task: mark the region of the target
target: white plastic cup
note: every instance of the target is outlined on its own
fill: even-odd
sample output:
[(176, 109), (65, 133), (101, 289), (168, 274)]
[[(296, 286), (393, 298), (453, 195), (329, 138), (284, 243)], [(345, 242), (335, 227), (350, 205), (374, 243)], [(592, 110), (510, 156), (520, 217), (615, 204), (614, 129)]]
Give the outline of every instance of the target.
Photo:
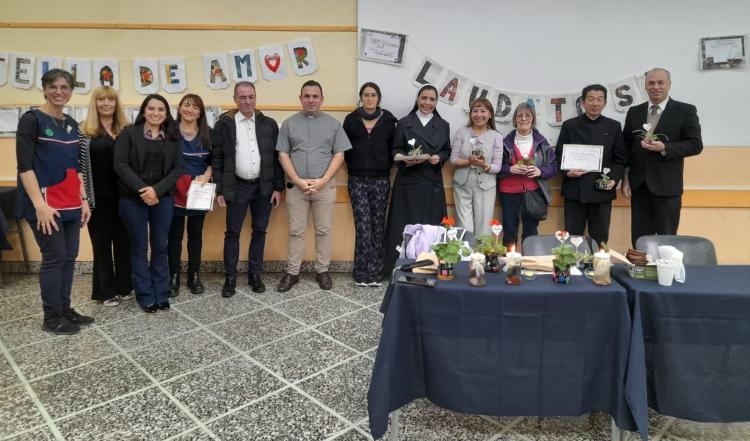
[(657, 267), (657, 276), (659, 285), (666, 286), (671, 286), (675, 278), (677, 267), (675, 263), (670, 260), (657, 259), (656, 263)]

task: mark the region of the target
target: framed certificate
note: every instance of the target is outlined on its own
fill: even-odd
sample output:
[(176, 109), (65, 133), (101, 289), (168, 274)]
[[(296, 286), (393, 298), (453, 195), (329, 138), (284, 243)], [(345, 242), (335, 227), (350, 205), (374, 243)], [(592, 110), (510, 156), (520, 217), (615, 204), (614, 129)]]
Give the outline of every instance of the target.
[(568, 170), (601, 171), (602, 166), (603, 146), (599, 145), (590, 145), (564, 144), (561, 161), (561, 170)]

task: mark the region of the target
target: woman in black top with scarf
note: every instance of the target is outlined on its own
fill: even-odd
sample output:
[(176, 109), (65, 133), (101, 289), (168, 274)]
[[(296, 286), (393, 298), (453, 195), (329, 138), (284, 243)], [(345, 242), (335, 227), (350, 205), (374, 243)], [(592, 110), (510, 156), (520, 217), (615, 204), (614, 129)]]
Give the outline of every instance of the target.
[(375, 83), (369, 82), (362, 85), (359, 92), (361, 106), (345, 118), (343, 128), (354, 148), (344, 152), (348, 170), (348, 187), (355, 224), (355, 245), (353, 271), (352, 275), (357, 286), (379, 286), (383, 269), (385, 221), (390, 185), (389, 178), (392, 161), (391, 151), (395, 132), (396, 119), (389, 111), (380, 108), (381, 94), (379, 87)]
[[(116, 142), (114, 168), (120, 179), (120, 213), (128, 231), (131, 249), (131, 263), (137, 301), (145, 312), (152, 313), (159, 309), (169, 309), (168, 292), (168, 281), (169, 275), (167, 249), (167, 241), (173, 213), (173, 198), (176, 182), (183, 173), (183, 159), (177, 127), (169, 112), (168, 102), (161, 95), (151, 94), (144, 99), (134, 125), (127, 126)], [(150, 243), (151, 262), (146, 258)]]

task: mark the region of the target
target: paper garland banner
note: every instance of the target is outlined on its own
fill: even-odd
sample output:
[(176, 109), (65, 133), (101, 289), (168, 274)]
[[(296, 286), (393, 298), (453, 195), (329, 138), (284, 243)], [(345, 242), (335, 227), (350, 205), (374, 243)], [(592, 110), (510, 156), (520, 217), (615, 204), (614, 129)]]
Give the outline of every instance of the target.
[(494, 100), (495, 112), (494, 120), (498, 122), (508, 122), (512, 121), (515, 104), (516, 101), (515, 96), (512, 92), (498, 90), (496, 99)]
[(291, 62), (292, 70), (296, 75), (301, 76), (309, 75), (315, 72), (318, 66), (314, 50), (310, 39), (301, 39), (287, 43), (289, 58)]
[(62, 57), (46, 56), (38, 56), (37, 59), (37, 63), (38, 69), (36, 69), (35, 80), (35, 85), (39, 90), (43, 90), (41, 78), (45, 73), (52, 69), (62, 67)]
[(28, 54), (11, 53), (10, 62), (11, 81), (13, 86), (20, 89), (31, 89), (34, 79), (35, 56)]
[(243, 49), (230, 52), (230, 62), (233, 81), (237, 82), (244, 81), (256, 82), (258, 78), (258, 68), (254, 50), (250, 49)]
[(577, 116), (575, 108), (575, 104), (576, 96), (568, 94), (561, 93), (543, 97), (547, 122), (551, 126), (562, 126), (564, 121), (573, 117)]
[(609, 85), (610, 99), (614, 105), (616, 111), (622, 113), (627, 112), (628, 108), (637, 102), (638, 94), (638, 88), (635, 77), (631, 76), (624, 79), (614, 82)]
[(455, 104), (459, 98), (459, 94), (467, 82), (466, 78), (450, 70), (446, 70), (446, 73), (443, 78), (438, 84), (437, 91), (438, 89), (438, 99), (442, 102), (449, 104)]
[(158, 62), (154, 59), (134, 59), (133, 64), (133, 69), (134, 87), (137, 93), (145, 95), (157, 93), (159, 89), (158, 80)]
[(112, 87), (114, 90), (119, 91), (120, 83), (119, 61), (115, 59), (96, 59), (92, 61), (93, 69), (93, 73), (92, 82), (94, 86), (105, 85)]
[(258, 51), (259, 61), (261, 68), (263, 78), (268, 81), (284, 80), (288, 75), (284, 66), (283, 57), (284, 52), (281, 45), (273, 45), (259, 48)]
[(73, 92), (79, 94), (87, 94), (91, 89), (91, 71), (92, 65), (90, 59), (74, 58), (67, 58), (65, 61), (65, 69), (72, 74), (74, 81), (74, 87)]
[(216, 53), (214, 54), (207, 54), (202, 56), (204, 74), (206, 85), (211, 89), (219, 90), (227, 88), (229, 85), (229, 71), (228, 67), (227, 54), (223, 53)]
[(417, 87), (421, 87), (426, 84), (437, 84), (445, 69), (444, 67), (433, 60), (426, 57), (414, 79), (414, 83)]
[(185, 61), (180, 58), (159, 59), (159, 65), (161, 82), (161, 86), (164, 91), (170, 94), (183, 92), (187, 87)]
[(8, 69), (10, 57), (10, 52), (4, 52), (0, 51), (0, 86), (4, 85), (7, 81)]

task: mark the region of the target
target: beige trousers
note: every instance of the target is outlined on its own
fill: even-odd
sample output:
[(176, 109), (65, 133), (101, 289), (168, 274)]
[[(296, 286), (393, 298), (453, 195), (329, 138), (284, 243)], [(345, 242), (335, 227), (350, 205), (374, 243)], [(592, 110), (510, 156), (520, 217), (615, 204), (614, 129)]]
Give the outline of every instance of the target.
[(336, 199), (336, 186), (335, 178), (330, 180), (324, 188), (316, 193), (306, 194), (296, 186), (287, 190), (286, 200), (289, 222), (288, 251), (288, 258), (286, 272), (292, 275), (299, 273), (304, 251), (304, 238), (310, 211), (312, 212), (315, 234), (315, 241), (316, 261), (314, 266), (316, 273), (327, 272), (329, 267), (331, 248), (331, 231), (334, 207)]

